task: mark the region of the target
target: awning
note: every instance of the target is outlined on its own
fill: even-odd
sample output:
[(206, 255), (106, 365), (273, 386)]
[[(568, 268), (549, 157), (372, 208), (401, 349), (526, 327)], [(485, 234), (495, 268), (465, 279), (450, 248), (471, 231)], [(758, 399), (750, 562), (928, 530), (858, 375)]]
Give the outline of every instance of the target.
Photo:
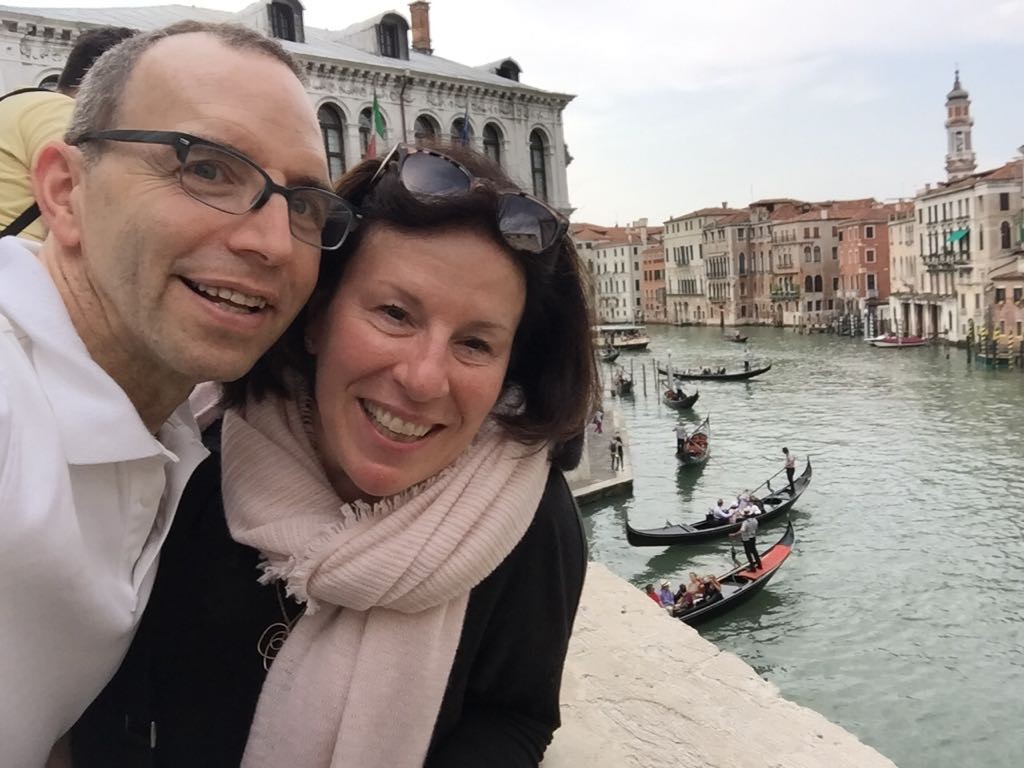
[(949, 234), (946, 239), (946, 243), (956, 243), (968, 234), (968, 228), (964, 228), (955, 231)]

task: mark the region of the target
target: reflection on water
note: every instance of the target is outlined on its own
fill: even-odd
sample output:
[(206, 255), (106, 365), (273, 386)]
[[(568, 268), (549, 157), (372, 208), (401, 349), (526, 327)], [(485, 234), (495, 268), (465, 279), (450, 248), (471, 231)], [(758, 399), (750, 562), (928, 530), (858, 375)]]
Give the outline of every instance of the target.
[[(617, 401), (628, 427), (635, 480), (632, 498), (609, 500), (583, 510), (593, 557), (637, 585), (666, 578), (676, 585), (691, 570), (720, 573), (731, 567), (728, 542), (662, 549), (628, 547), (624, 532), (626, 516), (638, 528), (699, 519), (715, 499), (756, 485), (781, 468), (783, 444), (797, 454), (798, 468), (809, 453), (816, 471), (811, 485), (792, 514), (797, 537), (794, 553), (764, 592), (736, 610), (701, 627), (703, 636), (742, 657), (790, 698), (824, 713), (906, 768), (969, 766), (1016, 768), (1024, 764), (1024, 740), (1016, 735), (1024, 715), (1024, 516), (1024, 418), (1024, 374), (968, 368), (961, 351), (936, 348), (880, 350), (853, 339), (800, 335), (776, 329), (750, 329), (751, 352), (774, 361), (772, 372), (749, 383), (700, 382), (701, 397), (692, 412), (677, 413), (661, 404), (649, 368), (670, 358), (673, 366), (742, 364), (743, 347), (723, 341), (717, 329), (653, 328), (649, 352), (621, 356), (619, 362), (633, 368), (638, 391), (632, 400)], [(704, 468), (678, 469), (672, 427), (678, 419), (694, 427), (711, 413), (713, 454)], [(765, 547), (782, 535), (785, 519), (763, 525), (759, 541)]]

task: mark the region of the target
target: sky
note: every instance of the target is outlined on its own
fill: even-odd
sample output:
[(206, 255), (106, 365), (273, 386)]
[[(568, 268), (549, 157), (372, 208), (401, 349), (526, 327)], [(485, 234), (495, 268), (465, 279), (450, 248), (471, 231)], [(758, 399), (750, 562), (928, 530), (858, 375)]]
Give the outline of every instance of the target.
[[(979, 171), (1016, 159), (1024, 142), (1024, 0), (660, 0), (515, 0), (433, 0), (429, 13), (434, 54), (472, 66), (511, 56), (521, 65), (524, 84), (577, 96), (564, 111), (565, 138), (574, 159), (567, 172), (574, 220), (613, 225), (648, 217), (650, 224), (724, 202), (739, 208), (758, 198), (781, 197), (815, 200), (873, 197), (883, 200), (912, 196), (926, 183), (945, 179), (944, 103), (957, 65), (970, 96)], [(393, 9), (409, 17), (407, 4), (375, 0), (304, 0), (306, 25), (338, 29)], [(50, 2), (6, 0), (4, 4), (23, 7), (156, 5), (150, 0)], [(235, 11), (247, 6), (246, 0), (205, 0), (194, 5)]]

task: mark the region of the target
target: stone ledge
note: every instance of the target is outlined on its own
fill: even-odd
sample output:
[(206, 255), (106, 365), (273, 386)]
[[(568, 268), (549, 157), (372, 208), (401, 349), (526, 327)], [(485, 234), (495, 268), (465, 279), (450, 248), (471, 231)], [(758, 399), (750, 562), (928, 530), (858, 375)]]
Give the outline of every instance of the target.
[(669, 768), (707, 766), (715, 768), (896, 768), (894, 763), (818, 713), (783, 699), (774, 685), (766, 681), (734, 654), (721, 651), (690, 627), (668, 616), (641, 592), (599, 564), (591, 562), (570, 648), (562, 686), (562, 725), (547, 752), (543, 768)]

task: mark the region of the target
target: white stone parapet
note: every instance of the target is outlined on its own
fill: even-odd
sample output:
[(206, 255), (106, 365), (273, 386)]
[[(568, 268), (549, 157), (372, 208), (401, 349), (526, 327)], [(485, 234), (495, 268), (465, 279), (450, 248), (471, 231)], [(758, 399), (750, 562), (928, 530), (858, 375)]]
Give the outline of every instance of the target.
[(569, 650), (562, 688), (562, 725), (547, 752), (542, 768), (896, 768), (894, 763), (818, 713), (782, 698), (775, 686), (764, 680), (734, 654), (719, 650), (690, 627), (669, 616), (640, 591), (601, 565), (591, 562)]

